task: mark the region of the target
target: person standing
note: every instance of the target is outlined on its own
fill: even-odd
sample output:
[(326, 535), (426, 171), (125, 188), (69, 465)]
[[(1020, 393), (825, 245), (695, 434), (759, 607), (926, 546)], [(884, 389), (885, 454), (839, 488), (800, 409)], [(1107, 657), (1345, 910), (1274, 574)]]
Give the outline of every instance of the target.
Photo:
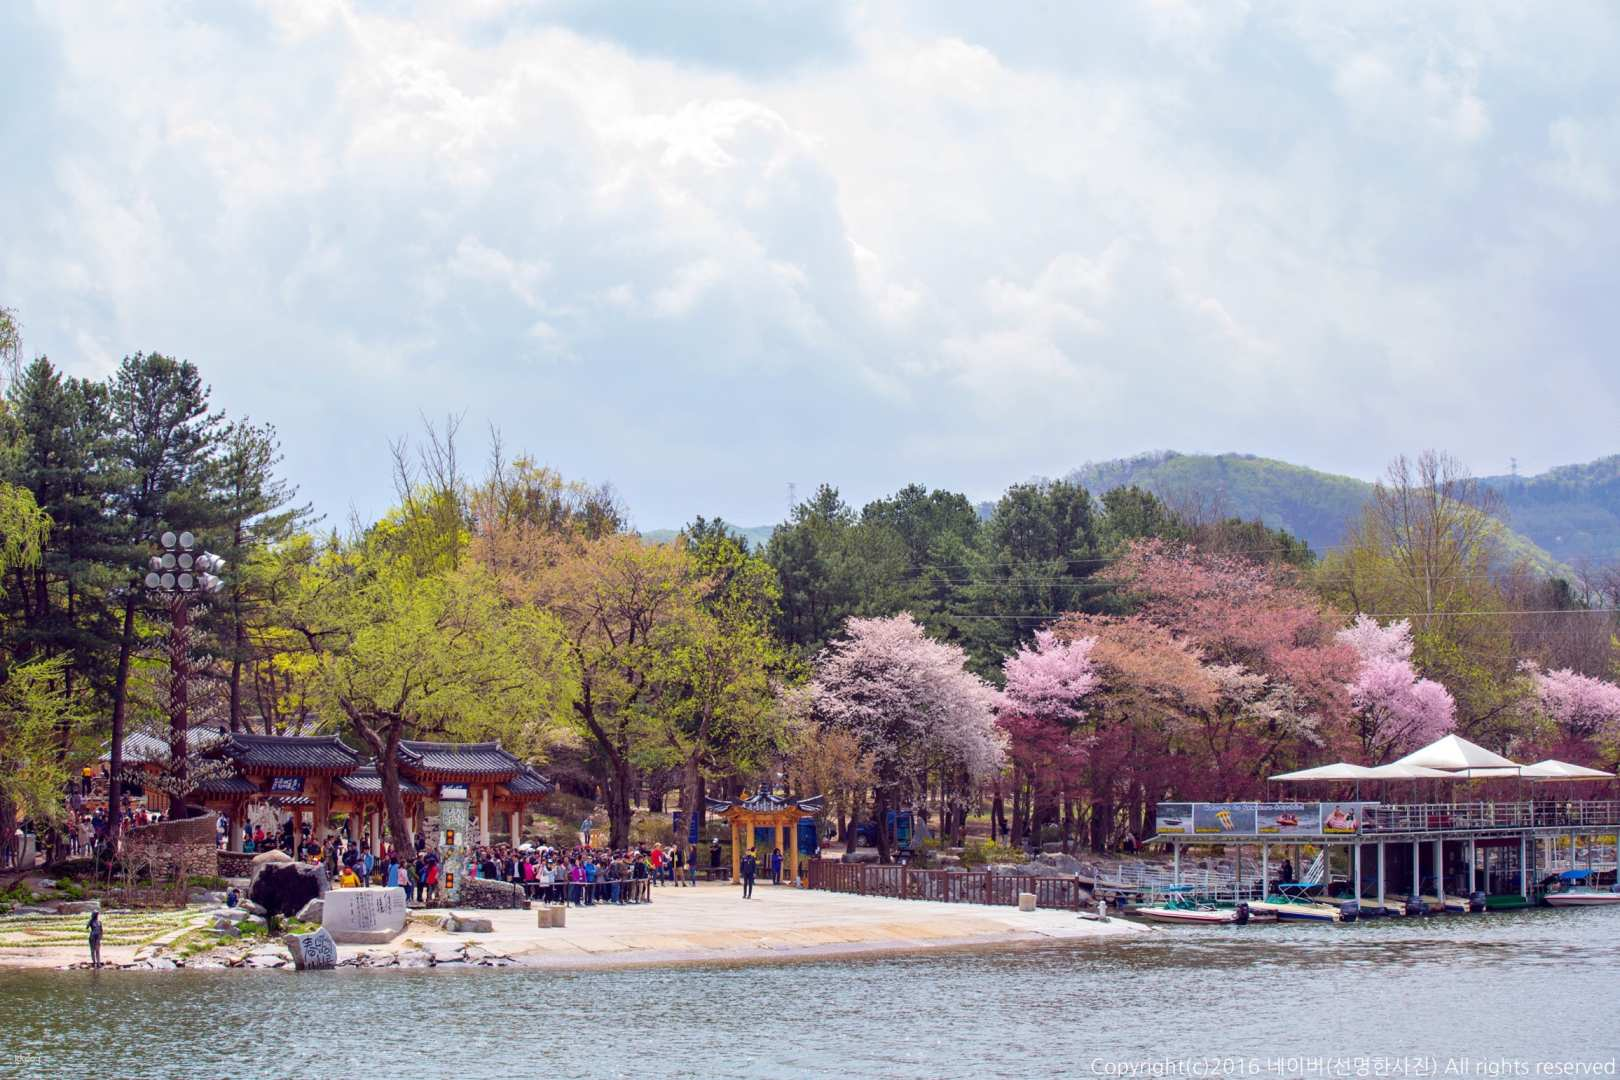
[(99, 912), (91, 911), (87, 926), (89, 947), (92, 966), (95, 970), (101, 967), (101, 959), (100, 952), (103, 930)]
[(741, 872), (743, 888), (743, 899), (752, 899), (753, 888), (758, 868), (758, 864), (754, 851), (750, 847), (741, 860)]
[(696, 844), (689, 845), (687, 856), (687, 869), (688, 881), (691, 886), (695, 888), (696, 884), (696, 874), (698, 862), (698, 850)]
[(721, 842), (718, 837), (712, 838), (709, 853), (709, 866), (711, 871), (719, 869), (721, 862), (721, 857), (722, 851)]
[(783, 855), (780, 848), (774, 848), (770, 858), (770, 867), (773, 884), (779, 886), (782, 882), (782, 877)]

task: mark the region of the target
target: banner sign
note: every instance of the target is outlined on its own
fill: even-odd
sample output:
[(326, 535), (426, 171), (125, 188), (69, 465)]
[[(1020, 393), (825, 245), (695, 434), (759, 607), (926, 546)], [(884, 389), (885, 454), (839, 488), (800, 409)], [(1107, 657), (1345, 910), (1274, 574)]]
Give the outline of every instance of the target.
[(1156, 806), (1155, 821), (1155, 832), (1161, 835), (1173, 835), (1192, 834), (1193, 803), (1161, 803)]
[(1347, 803), (1320, 803), (1321, 823), (1321, 830), (1324, 835), (1335, 835), (1356, 834), (1359, 830), (1362, 805), (1354, 802)]
[(1256, 807), (1257, 832), (1261, 834), (1294, 835), (1319, 835), (1321, 822), (1320, 803), (1261, 803)]
[(444, 800), (465, 800), (469, 798), (469, 787), (464, 784), (442, 784), (439, 790), (439, 799)]
[(273, 777), (270, 781), (269, 791), (274, 794), (301, 794), (304, 789), (305, 778), (301, 777)]
[(1253, 834), (1256, 829), (1256, 803), (1199, 803), (1194, 805), (1194, 832), (1198, 834)]

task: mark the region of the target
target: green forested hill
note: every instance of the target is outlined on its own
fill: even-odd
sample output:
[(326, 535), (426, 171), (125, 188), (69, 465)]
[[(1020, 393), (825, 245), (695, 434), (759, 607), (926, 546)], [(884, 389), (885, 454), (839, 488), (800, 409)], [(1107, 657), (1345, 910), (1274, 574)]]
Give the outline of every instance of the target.
[(1276, 460), (1241, 454), (1201, 455), (1165, 451), (1099, 463), (1088, 463), (1068, 475), (1098, 495), (1117, 487), (1135, 485), (1156, 493), (1173, 505), (1191, 503), (1226, 516), (1260, 520), (1270, 527), (1282, 528), (1306, 540), (1318, 554), (1342, 541), (1347, 523), (1358, 514), (1370, 496), (1372, 485), (1357, 479), (1322, 472)]
[[(1319, 554), (1339, 544), (1373, 490), (1369, 482), (1252, 455), (1236, 454), (1204, 455), (1165, 451), (1083, 466), (1069, 474), (1097, 494), (1131, 483), (1154, 492), (1173, 504), (1185, 502), (1238, 517), (1253, 518), (1303, 537)], [(1611, 561), (1620, 555), (1620, 456), (1584, 465), (1563, 467), (1535, 477), (1488, 477), (1481, 480), (1503, 496), (1503, 518), (1513, 533), (1508, 539), (1510, 551), (1549, 571), (1579, 560)]]
[[(1347, 526), (1370, 498), (1372, 483), (1259, 456), (1233, 453), (1214, 455), (1162, 451), (1085, 465), (1068, 474), (1098, 496), (1116, 487), (1137, 484), (1172, 503), (1262, 522), (1304, 538), (1319, 555), (1342, 542)], [(1511, 547), (1545, 569), (1582, 562), (1620, 562), (1620, 454), (1585, 464), (1559, 467), (1537, 476), (1491, 476), (1481, 481), (1501, 493), (1504, 520), (1517, 536), (1508, 538)], [(764, 546), (774, 525), (739, 529), (756, 548)], [(673, 538), (674, 529), (646, 532), (650, 540)], [(990, 504), (982, 505), (981, 515), (988, 515)]]
[(1558, 467), (1536, 476), (1496, 476), (1483, 478), (1483, 482), (1501, 492), (1508, 522), (1513, 528), (1562, 561), (1569, 563), (1610, 563), (1620, 560), (1620, 454), (1583, 464)]

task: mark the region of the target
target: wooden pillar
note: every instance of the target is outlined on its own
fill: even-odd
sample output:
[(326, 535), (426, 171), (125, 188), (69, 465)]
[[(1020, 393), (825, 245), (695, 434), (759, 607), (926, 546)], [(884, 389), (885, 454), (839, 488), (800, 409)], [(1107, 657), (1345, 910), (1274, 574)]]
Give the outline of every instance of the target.
[(739, 816), (733, 816), (731, 820), (732, 860), (732, 884), (740, 883), (741, 850), (742, 844), (741, 837), (740, 820)]
[(521, 840), (521, 823), (522, 813), (521, 809), (515, 809), (510, 812), (510, 830), (511, 838), (510, 843), (515, 849)]
[(783, 823), (779, 820), (775, 823), (774, 830), (775, 841), (773, 850), (782, 852), (785, 860), (787, 854)]
[(796, 886), (799, 884), (798, 823), (794, 822), (790, 827), (788, 838), (789, 878), (791, 883)]
[(484, 785), (480, 791), (480, 823), (481, 843), (487, 847), (491, 842), (491, 822), (490, 789), (488, 785)]
[(371, 849), (374, 856), (381, 857), (383, 850), (382, 826), (384, 817), (382, 806), (379, 804), (372, 807), (369, 812), (371, 840)]
[(324, 775), (317, 781), (312, 830), (312, 837), (322, 843), (329, 835), (329, 823), (332, 789), (332, 778)]

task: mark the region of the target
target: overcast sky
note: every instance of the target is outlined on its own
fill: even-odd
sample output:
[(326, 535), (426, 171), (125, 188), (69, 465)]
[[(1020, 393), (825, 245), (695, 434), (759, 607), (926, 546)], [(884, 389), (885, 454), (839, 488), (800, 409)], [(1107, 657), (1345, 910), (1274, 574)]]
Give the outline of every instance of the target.
[(96, 376), (143, 348), (196, 360), (224, 409), (278, 425), (290, 475), (331, 516), (379, 513), (390, 499), (387, 444), (429, 415), (465, 414), (469, 457), (481, 456), (488, 430), (571, 476), (616, 484), (642, 527), (677, 526), (699, 512), (753, 525), (782, 517), (789, 484), (835, 483), (857, 504), (914, 480), (993, 498), (1007, 483), (1145, 449), (1246, 450), (1370, 478), (1398, 451), (1448, 447), (1483, 473), (1539, 469), (1617, 452), (1616, 197), (1620, 192), (1620, 24), (1612, 4), (1147, 2), (604, 3), (599, 0), (153, 2), (0, 3), (0, 303), (20, 311), (28, 351)]

